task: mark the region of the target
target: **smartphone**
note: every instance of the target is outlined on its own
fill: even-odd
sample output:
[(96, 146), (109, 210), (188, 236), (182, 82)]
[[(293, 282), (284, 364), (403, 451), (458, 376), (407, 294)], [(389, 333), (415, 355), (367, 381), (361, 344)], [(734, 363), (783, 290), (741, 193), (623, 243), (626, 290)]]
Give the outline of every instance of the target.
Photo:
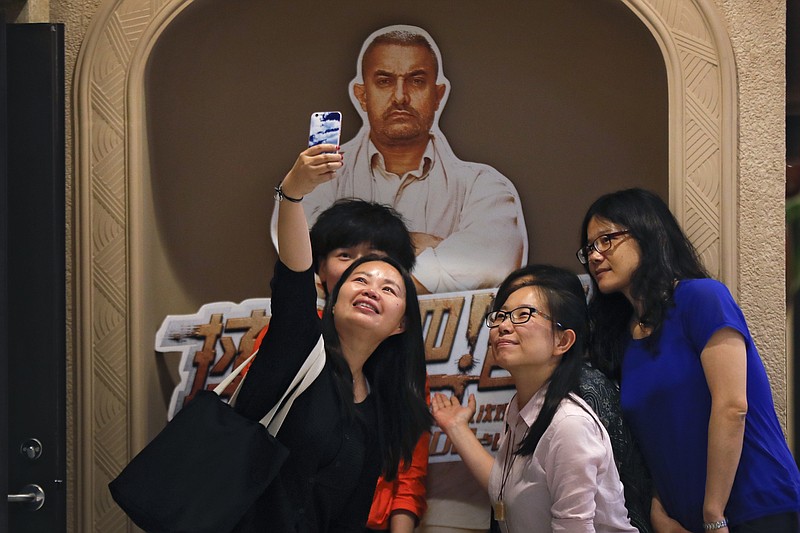
[(341, 112), (335, 111), (328, 111), (324, 112), (316, 112), (311, 115), (309, 134), (309, 147), (324, 143), (338, 145), (340, 144), (341, 125), (342, 117)]

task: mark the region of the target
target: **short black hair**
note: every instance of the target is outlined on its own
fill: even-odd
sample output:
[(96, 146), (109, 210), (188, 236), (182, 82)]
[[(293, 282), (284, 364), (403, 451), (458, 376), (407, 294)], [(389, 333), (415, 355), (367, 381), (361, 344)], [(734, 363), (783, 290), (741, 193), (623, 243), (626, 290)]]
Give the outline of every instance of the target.
[(390, 206), (358, 199), (340, 199), (320, 214), (310, 231), (315, 272), (320, 264), (332, 250), (369, 243), (371, 247), (395, 259), (406, 271), (412, 271), (416, 261), (415, 251), (409, 232), (401, 215)]
[(380, 45), (411, 46), (418, 46), (423, 48), (431, 54), (435, 67), (435, 72), (438, 77), (439, 70), (439, 60), (431, 42), (423, 34), (405, 30), (394, 30), (376, 36), (368, 45), (362, 56), (362, 63), (361, 68), (363, 76), (363, 65), (369, 53), (375, 48)]

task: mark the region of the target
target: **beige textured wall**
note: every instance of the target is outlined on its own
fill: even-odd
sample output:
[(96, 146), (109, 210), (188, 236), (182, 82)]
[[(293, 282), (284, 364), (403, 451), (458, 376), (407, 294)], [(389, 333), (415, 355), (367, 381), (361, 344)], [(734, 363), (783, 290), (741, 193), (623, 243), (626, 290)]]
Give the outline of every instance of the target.
[[(739, 298), (771, 377), (776, 405), (782, 419), (786, 420), (787, 397), (786, 376), (784, 272), (784, 91), (785, 2), (777, 0), (714, 0), (730, 35), (737, 65), (739, 113), (739, 220), (740, 228), (739, 259)], [(71, 98), (71, 89), (76, 58), (82, 41), (99, 1), (62, 0), (51, 2), (49, 21), (66, 23), (67, 98)], [(72, 250), (73, 215), (71, 210), (73, 174), (72, 167), (73, 154), (71, 110), (67, 105), (67, 223), (68, 249)], [(74, 457), (74, 402), (68, 401), (70, 457)], [(73, 371), (74, 351), (68, 347), (68, 370), (71, 377)], [(72, 289), (72, 254), (68, 258), (68, 288)], [(68, 317), (74, 312), (71, 290), (68, 294)], [(71, 399), (77, 385), (69, 377), (68, 390)], [(70, 461), (70, 487), (74, 486), (74, 461)], [(75, 531), (74, 514), (70, 515), (69, 531)]]
[(76, 475), (75, 426), (78, 420), (75, 408), (75, 389), (80, 385), (75, 382), (75, 356), (73, 346), (73, 327), (69, 326), (74, 323), (73, 273), (74, 227), (73, 198), (74, 169), (73, 160), (74, 142), (74, 130), (72, 120), (72, 90), (76, 61), (81, 44), (91, 21), (92, 16), (96, 11), (102, 0), (85, 1), (81, 0), (53, 1), (51, 7), (52, 21), (65, 24), (65, 42), (66, 124), (66, 156), (65, 161), (66, 175), (66, 234), (67, 256), (66, 260), (67, 274), (67, 319), (69, 323), (67, 329), (67, 449), (67, 530), (72, 533), (78, 532), (75, 497), (77, 482)]
[(723, 16), (734, 50), (737, 69), (739, 108), (739, 258), (739, 299), (770, 377), (777, 410), (782, 421), (786, 422), (788, 404), (786, 342), (784, 198), (785, 194), (785, 0), (762, 0), (755, 2), (744, 0), (715, 1)]

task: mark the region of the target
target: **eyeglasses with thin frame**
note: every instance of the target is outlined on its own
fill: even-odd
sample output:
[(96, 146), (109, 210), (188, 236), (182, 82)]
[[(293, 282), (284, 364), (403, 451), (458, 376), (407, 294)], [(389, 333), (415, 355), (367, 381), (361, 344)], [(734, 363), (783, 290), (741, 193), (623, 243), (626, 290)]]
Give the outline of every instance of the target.
[(487, 327), (492, 328), (499, 327), (506, 318), (510, 319), (511, 323), (517, 325), (526, 323), (534, 316), (540, 316), (552, 322), (559, 328), (564, 328), (561, 324), (557, 322), (550, 316), (531, 306), (521, 306), (509, 311), (494, 311), (487, 314), (485, 319)]
[(611, 248), (613, 240), (623, 235), (630, 233), (630, 230), (622, 230), (620, 231), (614, 232), (601, 235), (592, 242), (581, 248), (576, 252), (576, 256), (580, 262), (584, 265), (588, 263), (589, 257), (593, 250), (601, 254), (603, 254)]

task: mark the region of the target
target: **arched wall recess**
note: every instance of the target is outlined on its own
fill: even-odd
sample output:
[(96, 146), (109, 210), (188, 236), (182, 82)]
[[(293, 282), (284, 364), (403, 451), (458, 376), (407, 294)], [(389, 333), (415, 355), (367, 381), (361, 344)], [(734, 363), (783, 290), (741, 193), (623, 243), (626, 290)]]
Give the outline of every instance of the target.
[[(140, 415), (145, 403), (136, 388), (143, 378), (141, 362), (133, 357), (133, 339), (140, 338), (141, 273), (142, 221), (139, 216), (143, 190), (149, 172), (144, 105), (145, 65), (161, 33), (193, 0), (109, 0), (98, 9), (84, 42), (76, 65), (74, 111), (76, 154), (75, 214), (76, 218), (76, 363), (78, 390), (76, 435), (77, 523), (80, 531), (125, 530), (126, 518), (112, 500), (105, 485), (143, 444), (146, 437)], [(641, 19), (659, 44), (667, 71), (669, 106), (669, 199), (671, 208), (699, 250), (707, 267), (737, 293), (737, 116), (735, 67), (731, 43), (711, 0), (619, 0)]]

